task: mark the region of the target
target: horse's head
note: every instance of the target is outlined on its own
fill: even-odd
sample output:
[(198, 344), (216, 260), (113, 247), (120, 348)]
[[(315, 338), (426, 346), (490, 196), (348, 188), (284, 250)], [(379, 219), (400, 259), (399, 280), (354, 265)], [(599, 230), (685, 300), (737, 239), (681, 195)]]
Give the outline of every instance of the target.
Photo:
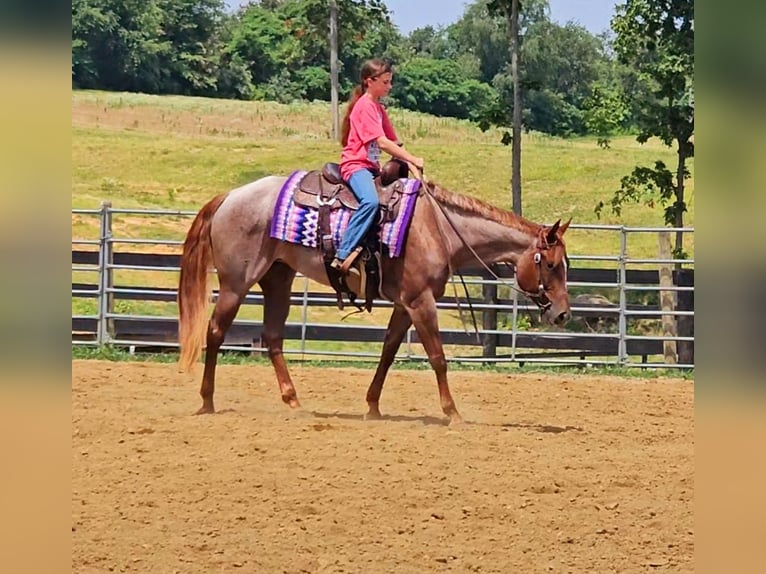
[(521, 255), (516, 265), (516, 277), (519, 288), (539, 306), (542, 318), (552, 324), (562, 325), (570, 319), (571, 315), (567, 285), (567, 268), (569, 262), (563, 236), (571, 221), (561, 225), (560, 220), (550, 227), (544, 227), (540, 230), (536, 241)]

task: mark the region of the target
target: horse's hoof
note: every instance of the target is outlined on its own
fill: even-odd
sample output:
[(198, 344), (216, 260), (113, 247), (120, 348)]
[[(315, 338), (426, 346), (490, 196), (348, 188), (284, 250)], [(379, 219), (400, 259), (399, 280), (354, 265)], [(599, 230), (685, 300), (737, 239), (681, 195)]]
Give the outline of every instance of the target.
[(363, 416), (364, 421), (376, 420), (380, 420), (382, 419), (382, 415), (379, 410), (371, 410)]
[(450, 415), (450, 419), (448, 425), (451, 428), (462, 428), (465, 424), (463, 418), (458, 414)]
[(210, 414), (214, 414), (215, 412), (215, 408), (211, 405), (204, 405), (194, 413), (195, 415)]
[(298, 399), (296, 398), (283, 398), (283, 402), (288, 405), (291, 409), (300, 409), (301, 405)]

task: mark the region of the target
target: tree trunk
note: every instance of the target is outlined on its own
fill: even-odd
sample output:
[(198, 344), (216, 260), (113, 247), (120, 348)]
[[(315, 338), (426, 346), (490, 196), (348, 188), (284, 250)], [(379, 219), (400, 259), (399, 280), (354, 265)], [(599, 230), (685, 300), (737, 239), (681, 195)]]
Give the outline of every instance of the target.
[[(675, 212), (675, 219), (674, 224), (676, 228), (683, 228), (683, 212), (680, 208), (684, 201), (684, 185), (685, 162), (688, 153), (687, 148), (688, 143), (678, 140), (678, 161), (677, 174), (676, 203), (677, 208)], [(675, 241), (675, 249), (677, 255), (681, 253), (683, 249), (683, 232), (677, 230)], [(680, 268), (679, 264), (676, 268)]]
[(518, 215), (522, 215), (521, 180), (521, 92), (519, 82), (519, 32), (518, 28), (519, 20), (519, 0), (512, 0), (512, 9), (510, 14), (511, 44), (511, 68), (513, 87), (513, 109), (512, 132), (512, 210)]
[(336, 141), (340, 138), (339, 119), (338, 82), (338, 53), (337, 46), (338, 42), (337, 23), (337, 6), (335, 0), (330, 0), (330, 21), (329, 25), (330, 49), (330, 65), (331, 87), (332, 132), (332, 139)]

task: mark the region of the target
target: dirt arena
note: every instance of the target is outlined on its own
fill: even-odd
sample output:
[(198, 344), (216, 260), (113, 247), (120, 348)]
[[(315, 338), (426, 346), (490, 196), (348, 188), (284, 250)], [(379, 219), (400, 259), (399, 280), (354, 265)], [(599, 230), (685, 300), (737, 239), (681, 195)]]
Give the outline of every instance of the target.
[(72, 566), (75, 573), (116, 572), (166, 573), (433, 572), (693, 572), (693, 527), (694, 451), (693, 382), (673, 379), (626, 379), (586, 375), (496, 374), (451, 371), (451, 389), (466, 424), (456, 429), (445, 427), (431, 371), (393, 370), (380, 399), (385, 421), (362, 421), (371, 370), (291, 366), (303, 411), (294, 413), (282, 404), (271, 368), (259, 366), (220, 366), (216, 396), (217, 415), (191, 416), (200, 405), (198, 375), (179, 375), (175, 365), (72, 361)]

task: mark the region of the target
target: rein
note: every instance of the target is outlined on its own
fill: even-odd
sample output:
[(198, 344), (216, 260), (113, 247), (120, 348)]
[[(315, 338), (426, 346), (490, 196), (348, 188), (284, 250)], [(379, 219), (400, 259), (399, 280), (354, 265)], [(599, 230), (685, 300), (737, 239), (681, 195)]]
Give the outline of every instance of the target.
[[(448, 256), (447, 264), (455, 298), (455, 303), (465, 332), (468, 334), (468, 330), (465, 327), (465, 321), (463, 317), (463, 310), (461, 306), (454, 278), (455, 273), (459, 276), (462, 284), (471, 315), (474, 331), (476, 335), (477, 343), (481, 343), (480, 335), (475, 313), (467, 287), (462, 274), (458, 271), (453, 271), (451, 262)], [(422, 171), (418, 172), (413, 169), (413, 171), (421, 182), (426, 191), (427, 195), (432, 203), (436, 203), (444, 212), (443, 208), (433, 196), (428, 188), (428, 181)], [(449, 251), (449, 242), (442, 228), (439, 218), (436, 218), (437, 227), (443, 242)], [(465, 245), (465, 241), (458, 232), (458, 236)], [(451, 226), (455, 229), (454, 224), (448, 219)], [(415, 166), (410, 166), (412, 170)]]
[[(551, 302), (547, 301), (543, 303), (538, 302), (543, 297), (547, 298), (544, 286), (542, 283), (542, 269), (541, 271), (542, 258), (539, 247), (534, 256), (534, 262), (536, 265), (538, 280), (538, 293), (532, 293), (518, 287), (506, 281), (497, 275), (486, 262), (482, 259), (471, 245), (464, 238), (450, 217), (447, 211), (442, 204), (438, 202), (429, 189), (427, 181), (423, 175), (421, 180), (425, 187), (427, 194), (431, 201), (437, 205), (447, 221), (464, 246), (468, 248), (471, 253), (474, 257), (491, 276), (502, 284), (522, 294), (531, 298), (543, 312), (551, 307)], [(440, 232), (444, 240), (443, 232), (440, 227)], [(541, 249), (547, 249), (547, 245)]]

